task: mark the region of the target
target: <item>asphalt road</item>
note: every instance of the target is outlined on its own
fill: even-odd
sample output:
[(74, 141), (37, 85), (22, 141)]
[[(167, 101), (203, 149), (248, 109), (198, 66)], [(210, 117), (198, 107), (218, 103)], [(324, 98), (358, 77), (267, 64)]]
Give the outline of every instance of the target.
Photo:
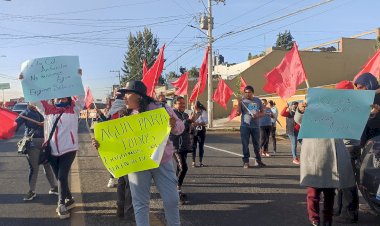
[[(264, 168), (257, 168), (243, 169), (242, 165), (239, 133), (207, 133), (204, 162), (208, 167), (189, 168), (188, 174), (184, 181), (183, 190), (188, 196), (188, 202), (180, 207), (182, 225), (308, 225), (306, 206), (306, 189), (299, 186), (299, 167), (291, 163), (291, 159), (289, 142), (285, 140), (278, 140), (278, 154), (262, 159), (268, 166)], [(127, 220), (120, 220), (115, 217), (116, 188), (106, 188), (108, 180), (108, 174), (102, 165), (96, 151), (90, 145), (90, 136), (82, 121), (80, 129), (80, 149), (77, 160), (73, 166), (71, 176), (71, 185), (74, 195), (79, 207), (72, 210), (72, 218), (68, 220), (59, 220), (55, 212), (57, 197), (47, 194), (49, 187), (41, 167), (37, 185), (37, 198), (31, 202), (25, 203), (22, 199), (28, 189), (27, 180), (28, 165), (24, 156), (17, 156), (15, 144), (20, 137), (20, 132), (16, 138), (0, 142), (0, 225), (74, 225), (131, 225)], [(151, 226), (164, 225), (162, 203), (158, 193), (153, 185), (151, 199)], [(379, 225), (380, 218), (371, 214), (366, 204), (361, 200), (359, 220), (359, 226)]]

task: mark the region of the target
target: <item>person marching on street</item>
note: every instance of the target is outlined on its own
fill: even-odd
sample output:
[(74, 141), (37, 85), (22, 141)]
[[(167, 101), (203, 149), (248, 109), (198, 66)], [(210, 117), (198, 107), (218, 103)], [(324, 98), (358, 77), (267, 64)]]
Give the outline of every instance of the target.
[(300, 162), (297, 156), (297, 151), (298, 135), (300, 127), (301, 126), (294, 121), (294, 116), (296, 112), (299, 103), (295, 101), (293, 102), (292, 102), (290, 108), (288, 102), (287, 104), (284, 108), (281, 113), (281, 116), (286, 117), (286, 133), (291, 143), (291, 150), (294, 164), (298, 165), (301, 163)]
[(197, 145), (199, 148), (199, 167), (203, 167), (206, 166), (203, 162), (204, 150), (204, 146), (206, 135), (206, 126), (208, 123), (208, 118), (207, 111), (203, 104), (202, 104), (198, 101), (196, 101), (193, 106), (193, 113), (190, 119), (193, 123), (192, 122), (192, 127), (193, 143), (192, 150), (193, 148), (192, 157), (192, 167), (196, 167), (196, 157)]
[(272, 139), (273, 147), (273, 152), (275, 155), (277, 151), (276, 134), (276, 127), (278, 119), (278, 110), (276, 106), (276, 104), (273, 100), (269, 100), (268, 102), (273, 114), (273, 118), (271, 120), (272, 122), (271, 135), (270, 135)]
[[(135, 222), (134, 209), (133, 210), (132, 198), (129, 180), (127, 175), (115, 179), (111, 173), (107, 188), (111, 184), (117, 187), (117, 200), (116, 204), (117, 206), (116, 215), (117, 217), (126, 219), (132, 222)], [(127, 102), (125, 99), (125, 94), (126, 94), (124, 90), (118, 90), (115, 94), (115, 101), (111, 105), (107, 115), (104, 115), (99, 109), (98, 111), (101, 121), (106, 121), (115, 119), (126, 116), (127, 116), (131, 113), (127, 111)], [(92, 143), (95, 148), (98, 148), (97, 143), (93, 141)]]
[[(305, 186), (307, 189), (307, 205), (308, 217), (311, 225), (316, 226), (322, 225), (325, 226), (331, 226), (333, 221), (335, 188), (341, 189), (355, 186), (354, 175), (349, 155), (344, 144), (343, 139), (327, 139), (303, 138), (301, 149), (300, 182), (301, 186)], [(306, 103), (300, 103), (294, 117), (295, 122), (302, 126), (302, 120), (306, 107)], [(323, 193), (323, 218), (320, 217), (320, 205), (321, 193)]]
[(254, 96), (254, 88), (248, 85), (244, 89), (244, 96), (242, 100), (239, 100), (239, 103), (236, 115), (237, 116), (241, 115), (241, 120), (240, 133), (242, 145), (243, 159), (243, 167), (246, 169), (250, 168), (249, 161), (250, 156), (249, 149), (249, 139), (252, 138), (252, 141), (256, 160), (257, 166), (262, 167), (267, 166), (261, 161), (260, 150), (260, 143), (259, 145), (260, 137), (260, 129), (259, 118), (264, 114), (263, 109), (263, 105), (260, 99)]
[(178, 181), (177, 188), (179, 195), (181, 204), (185, 204), (187, 195), (182, 191), (182, 185), (185, 177), (188, 170), (187, 159), (187, 153), (192, 152), (191, 140), (190, 135), (190, 129), (192, 121), (189, 119), (189, 115), (185, 111), (186, 105), (184, 97), (178, 96), (173, 99), (174, 107), (174, 111), (178, 118), (183, 122), (185, 127), (183, 133), (179, 135), (170, 134), (170, 140), (172, 141), (176, 151), (174, 153), (173, 157), (177, 164), (177, 168), (176, 172)]
[[(338, 189), (335, 197), (334, 210), (334, 215), (338, 217), (335, 218), (337, 222), (346, 223), (355, 223), (358, 221), (359, 207), (359, 200), (358, 189), (356, 185), (346, 188)], [(350, 156), (351, 162), (352, 167), (354, 171), (355, 181), (359, 181), (359, 173), (356, 166), (356, 163), (360, 157), (361, 151), (360, 140), (348, 139), (344, 139), (343, 141)], [(354, 89), (353, 82), (344, 80), (336, 84), (336, 89)]]
[[(17, 126), (17, 131), (21, 125), (25, 124), (25, 131), (24, 136), (32, 137), (30, 144), (25, 144), (26, 148), (25, 152), (29, 166), (29, 190), (23, 200), (25, 201), (29, 201), (33, 200), (36, 196), (35, 190), (39, 171), (39, 166), (38, 162), (40, 153), (42, 149), (42, 145), (44, 141), (44, 118), (42, 114), (38, 111), (35, 105), (29, 103), (26, 110), (25, 110), (19, 115), (24, 116), (39, 122), (38, 124), (19, 116), (16, 120)], [(58, 195), (58, 191), (57, 182), (50, 164), (48, 162), (43, 164), (43, 167), (47, 178), (51, 188), (48, 193), (51, 194)]]
[[(163, 203), (167, 225), (176, 226), (180, 226), (179, 207), (179, 196), (177, 190), (177, 180), (172, 161), (175, 150), (171, 141), (168, 139), (160, 164), (158, 168), (141, 171), (127, 174), (131, 190), (132, 200), (135, 216), (137, 226), (149, 226), (150, 190), (153, 179), (163, 201)], [(126, 115), (133, 115), (160, 108), (162, 105), (158, 103), (152, 98), (147, 95), (147, 87), (140, 81), (129, 81), (124, 88), (119, 91), (126, 93), (125, 98), (127, 105)], [(171, 127), (171, 133), (175, 135), (183, 134), (184, 126), (183, 122), (179, 119), (171, 108), (166, 105), (164, 107), (170, 116), (169, 123)], [(92, 142), (95, 147), (99, 149), (99, 142), (93, 138)]]
[(268, 150), (269, 148), (269, 143), (270, 135), (272, 127), (272, 119), (274, 116), (272, 112), (271, 108), (267, 107), (268, 103), (266, 99), (262, 99), (263, 109), (264, 114), (263, 115), (259, 120), (260, 124), (260, 145), (261, 155), (264, 157), (269, 157), (270, 155)]

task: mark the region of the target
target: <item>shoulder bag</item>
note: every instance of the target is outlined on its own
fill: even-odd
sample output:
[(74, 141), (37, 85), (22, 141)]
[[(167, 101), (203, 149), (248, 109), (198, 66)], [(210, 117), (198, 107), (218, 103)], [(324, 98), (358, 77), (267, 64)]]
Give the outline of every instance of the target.
[(59, 120), (64, 112), (62, 112), (57, 118), (55, 122), (49, 135), (49, 137), (47, 141), (43, 144), (43, 146), (42, 150), (39, 155), (39, 159), (38, 164), (45, 164), (50, 161), (51, 157), (51, 150), (50, 141), (57, 126), (57, 124)]

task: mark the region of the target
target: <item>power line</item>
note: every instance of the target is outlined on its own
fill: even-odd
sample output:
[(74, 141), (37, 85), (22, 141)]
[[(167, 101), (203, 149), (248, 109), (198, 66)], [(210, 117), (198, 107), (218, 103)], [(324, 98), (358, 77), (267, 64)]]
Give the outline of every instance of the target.
[(68, 12), (55, 13), (47, 14), (40, 14), (37, 16), (43, 16), (56, 15), (60, 15), (77, 14), (86, 12), (90, 12), (102, 10), (114, 8), (119, 8), (128, 6), (141, 5), (145, 5), (148, 3), (158, 2), (161, 0), (156, 0), (152, 1), (148, 1), (131, 4), (127, 4), (111, 6), (98, 8), (84, 10), (80, 10)]
[[(287, 27), (294, 24), (301, 22), (302, 22), (315, 16), (321, 15), (322, 14), (333, 10), (343, 6), (355, 0), (349, 0), (341, 4), (334, 7), (332, 7), (328, 9), (321, 12), (316, 13), (306, 17), (302, 18), (291, 23), (289, 23), (271, 30), (266, 32), (264, 32), (260, 34), (253, 36), (250, 37), (242, 40), (240, 40), (234, 44), (239, 43), (242, 43), (246, 41), (252, 40), (253, 38), (261, 36), (272, 32), (277, 31), (282, 28)], [(233, 44), (235, 43), (231, 43)]]
[(329, 0), (316, 4), (312, 5), (290, 13), (261, 23), (233, 32), (233, 31), (228, 32), (221, 35), (217, 38), (214, 41), (228, 37), (234, 35), (259, 27), (269, 24), (274, 22), (279, 21), (284, 19), (298, 14), (306, 11), (334, 1), (335, 0)]
[(219, 28), (229, 23), (230, 22), (235, 20), (249, 13), (251, 13), (258, 10), (259, 9), (273, 2), (274, 2), (274, 0), (270, 0), (272, 1), (269, 1), (261, 5), (254, 8), (255, 9), (250, 9), (239, 15), (223, 23), (218, 26)]

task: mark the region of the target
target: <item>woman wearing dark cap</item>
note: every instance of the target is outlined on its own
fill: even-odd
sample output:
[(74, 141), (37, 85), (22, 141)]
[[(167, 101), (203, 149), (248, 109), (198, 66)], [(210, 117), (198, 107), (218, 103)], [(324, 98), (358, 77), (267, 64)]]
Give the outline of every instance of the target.
[[(177, 184), (177, 180), (172, 161), (173, 155), (175, 150), (173, 146), (172, 141), (168, 140), (165, 149), (160, 165), (158, 168), (132, 173), (128, 174), (132, 197), (132, 200), (135, 213), (136, 224), (144, 226), (149, 225), (149, 214), (150, 192), (152, 178), (163, 200), (163, 203), (167, 225), (180, 225), (179, 209), (178, 205), (179, 199), (178, 193), (176, 188)], [(126, 115), (130, 115), (137, 114), (162, 107), (162, 106), (146, 95), (147, 87), (140, 81), (129, 81), (123, 91), (126, 91), (125, 99), (127, 106)], [(184, 125), (171, 108), (166, 105), (164, 106), (170, 117), (171, 134), (180, 135), (184, 129)], [(95, 139), (93, 142), (94, 146), (98, 148), (99, 144)]]

